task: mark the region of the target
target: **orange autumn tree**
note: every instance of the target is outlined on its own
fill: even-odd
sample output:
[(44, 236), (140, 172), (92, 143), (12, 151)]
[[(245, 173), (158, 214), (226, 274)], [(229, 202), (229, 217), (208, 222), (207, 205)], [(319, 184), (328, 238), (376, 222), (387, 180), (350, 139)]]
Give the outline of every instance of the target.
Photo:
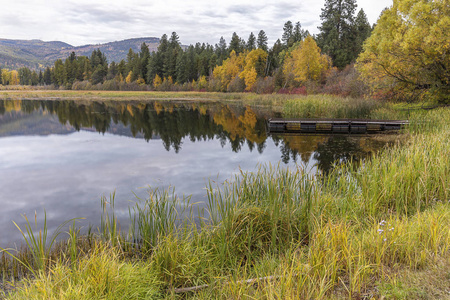
[(299, 83), (305, 83), (309, 81), (315, 82), (320, 81), (331, 67), (331, 60), (326, 54), (321, 54), (321, 50), (311, 36), (309, 36), (302, 41), (289, 53), (286, 56), (283, 67), (283, 74), (285, 78), (293, 77), (294, 80)]

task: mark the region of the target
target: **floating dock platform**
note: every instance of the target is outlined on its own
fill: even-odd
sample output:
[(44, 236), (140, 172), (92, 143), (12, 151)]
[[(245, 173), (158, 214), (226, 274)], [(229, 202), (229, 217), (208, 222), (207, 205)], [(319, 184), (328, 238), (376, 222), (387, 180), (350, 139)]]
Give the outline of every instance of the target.
[(347, 134), (363, 134), (378, 133), (388, 131), (398, 131), (405, 127), (409, 122), (406, 120), (386, 120), (354, 119), (269, 119), (267, 125), (269, 133), (321, 133), (340, 134), (338, 133)]

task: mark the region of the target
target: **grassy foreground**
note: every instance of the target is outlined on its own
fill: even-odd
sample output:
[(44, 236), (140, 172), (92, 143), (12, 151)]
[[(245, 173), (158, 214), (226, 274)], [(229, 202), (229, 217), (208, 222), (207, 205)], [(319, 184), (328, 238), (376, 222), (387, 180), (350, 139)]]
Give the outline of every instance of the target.
[[(103, 200), (104, 211), (100, 233), (83, 236), (72, 226), (66, 241), (50, 250), (41, 242), (46, 234), (32, 233), (26, 236), (29, 248), (17, 257), (28, 269), (29, 277), (15, 283), (16, 287), (6, 298), (11, 299), (158, 299), (162, 298), (235, 299), (450, 299), (450, 110), (442, 108), (429, 111), (415, 111), (408, 116), (411, 124), (407, 130), (410, 137), (407, 144), (386, 150), (360, 166), (342, 165), (326, 176), (312, 176), (299, 169), (287, 170), (277, 166), (262, 166), (258, 172), (244, 172), (223, 185), (210, 184), (207, 188), (209, 201), (207, 210), (194, 214), (196, 207), (188, 198), (178, 198), (172, 190), (149, 192), (148, 199), (137, 200), (135, 205), (130, 207), (130, 217), (133, 225), (128, 232), (121, 232), (114, 214), (114, 196)], [(1, 270), (5, 280), (11, 278), (21, 266), (17, 262)], [(295, 114), (295, 104), (283, 107)], [(390, 116), (405, 117), (398, 113), (389, 111)]]

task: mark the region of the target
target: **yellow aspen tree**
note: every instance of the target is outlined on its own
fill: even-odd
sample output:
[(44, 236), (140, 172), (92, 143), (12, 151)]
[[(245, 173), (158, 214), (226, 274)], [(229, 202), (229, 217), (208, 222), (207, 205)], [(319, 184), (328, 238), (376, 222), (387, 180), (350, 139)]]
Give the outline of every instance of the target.
[(257, 73), (255, 68), (253, 66), (250, 70), (246, 70), (239, 75), (240, 78), (243, 78), (246, 86), (246, 90), (249, 91), (250, 91), (256, 82), (257, 80)]
[(223, 61), (222, 66), (218, 66), (214, 69), (213, 74), (214, 78), (219, 80), (221, 84), (221, 90), (225, 92), (228, 88), (232, 80), (242, 72), (244, 65), (245, 54), (237, 55), (235, 51), (232, 51), (229, 58)]
[(154, 79), (153, 80), (153, 84), (154, 88), (158, 88), (162, 83), (162, 81), (161, 77), (157, 74), (156, 74)]
[(11, 73), (10, 78), (11, 78), (10, 81), (10, 85), (19, 85), (20, 80), (19, 77), (18, 71), (14, 70), (13, 70), (9, 73)]
[(125, 80), (126, 83), (130, 83), (132, 82), (133, 72), (131, 71), (130, 70)]
[(206, 88), (208, 83), (207, 82), (206, 75), (205, 77), (204, 75), (200, 77), (198, 81), (198, 88), (200, 89), (204, 89)]
[(253, 86), (256, 82), (258, 76), (264, 76), (264, 71), (268, 55), (264, 50), (260, 49), (256, 49), (251, 51), (246, 55), (245, 60), (245, 65), (243, 71), (238, 76), (245, 81), (246, 90), (251, 90)]
[(331, 68), (331, 59), (326, 55), (321, 53), (321, 51), (312, 37), (309, 36), (300, 42), (298, 47), (293, 50), (287, 57), (283, 66), (283, 72), (286, 78), (291, 74), (293, 75), (295, 80), (301, 83), (309, 81), (318, 81), (322, 78), (326, 71)]
[(145, 80), (141, 77), (139, 77), (136, 81), (138, 85), (145, 85)]
[(1, 72), (2, 81), (3, 85), (9, 85), (11, 80), (11, 74), (9, 70), (7, 69), (2, 69)]

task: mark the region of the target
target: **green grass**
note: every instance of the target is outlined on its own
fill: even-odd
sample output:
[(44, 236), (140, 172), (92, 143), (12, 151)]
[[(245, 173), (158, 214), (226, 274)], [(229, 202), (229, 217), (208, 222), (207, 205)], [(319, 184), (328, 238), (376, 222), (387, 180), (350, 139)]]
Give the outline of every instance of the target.
[[(131, 230), (121, 233), (114, 215), (114, 196), (104, 200), (101, 232), (83, 237), (72, 226), (66, 242), (49, 254), (53, 258), (47, 269), (36, 271), (35, 278), (28, 277), (16, 284), (16, 288), (8, 297), (12, 299), (70, 299), (78, 297), (94, 299), (129, 299), (161, 298), (230, 299), (240, 298), (261, 299), (422, 299), (449, 298), (450, 272), (450, 111), (447, 107), (435, 110), (406, 112), (411, 125), (403, 133), (409, 137), (404, 143), (385, 150), (359, 165), (351, 163), (339, 166), (326, 175), (310, 176), (300, 168), (287, 170), (279, 166), (263, 165), (255, 172), (243, 172), (223, 184), (209, 183), (206, 188), (208, 208), (195, 214), (196, 204), (177, 196), (172, 189), (150, 191), (147, 199), (138, 199), (130, 208)], [(368, 116), (404, 116), (405, 112), (388, 105), (368, 104)], [(346, 104), (351, 112), (353, 100), (344, 99), (333, 112), (333, 118)], [(196, 292), (177, 293), (178, 288), (201, 286)], [(313, 112), (322, 112), (320, 100)]]

